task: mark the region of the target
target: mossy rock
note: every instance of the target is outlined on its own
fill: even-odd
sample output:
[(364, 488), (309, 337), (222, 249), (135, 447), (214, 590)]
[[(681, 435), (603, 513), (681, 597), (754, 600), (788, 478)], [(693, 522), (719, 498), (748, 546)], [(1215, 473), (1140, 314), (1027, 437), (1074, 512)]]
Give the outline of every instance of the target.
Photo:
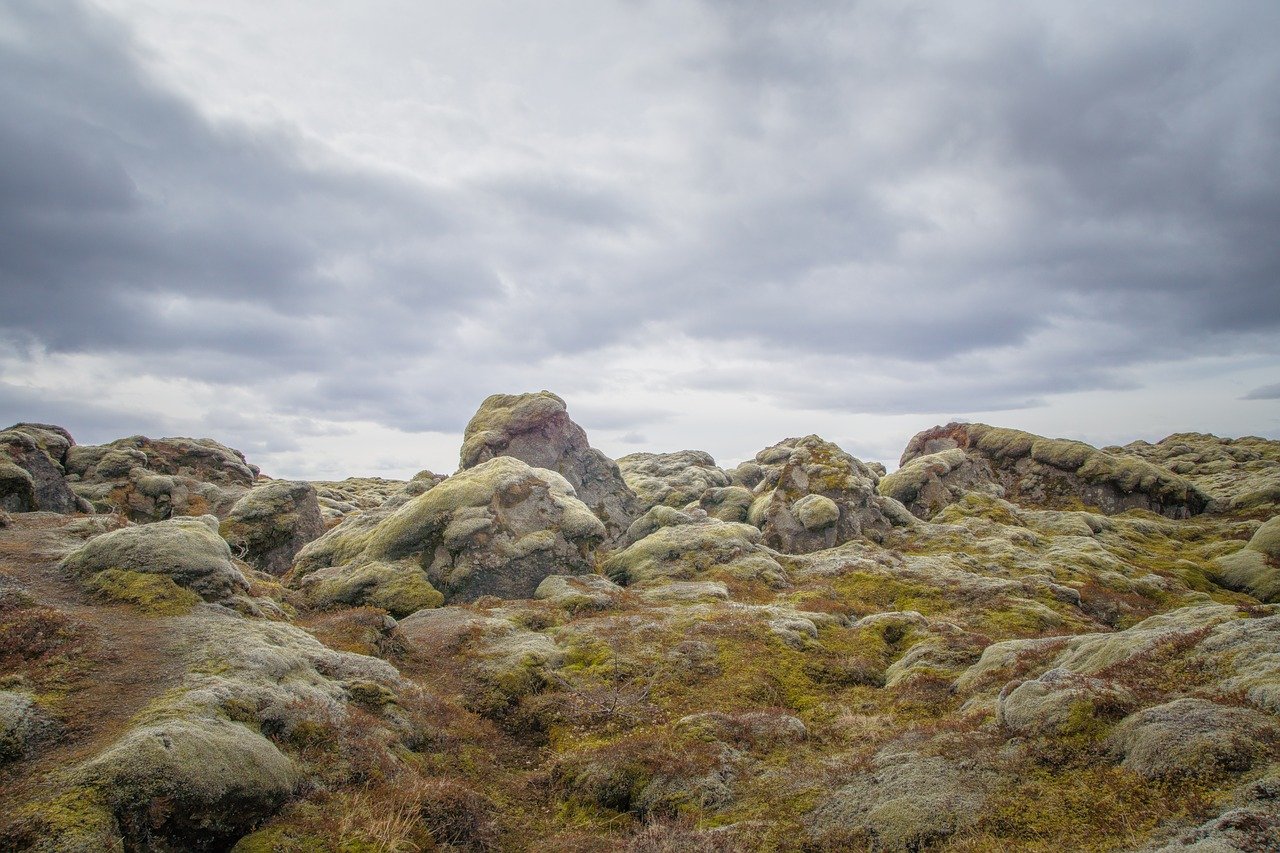
[(95, 537), (65, 557), (60, 565), (63, 570), (84, 579), (102, 572), (112, 570), (164, 576), (178, 586), (192, 591), (209, 601), (221, 601), (248, 590), (248, 583), (243, 574), (233, 565), (228, 545), (217, 533), (217, 519), (212, 516), (201, 518), (176, 518), (142, 526), (122, 528)]
[(1108, 741), (1112, 753), (1122, 760), (1122, 765), (1148, 779), (1170, 779), (1180, 777), (1212, 777), (1247, 771), (1259, 763), (1273, 759), (1280, 751), (1280, 729), (1274, 719), (1251, 709), (1223, 706), (1202, 699), (1184, 698), (1136, 713), (1118, 725)]
[(154, 839), (195, 849), (218, 849), (275, 812), (291, 794), (298, 775), (291, 762), (270, 741), (243, 725), (214, 719), (171, 720), (136, 729), (75, 771), (83, 782), (101, 789), (117, 819), (124, 837), (134, 845), (149, 846)]

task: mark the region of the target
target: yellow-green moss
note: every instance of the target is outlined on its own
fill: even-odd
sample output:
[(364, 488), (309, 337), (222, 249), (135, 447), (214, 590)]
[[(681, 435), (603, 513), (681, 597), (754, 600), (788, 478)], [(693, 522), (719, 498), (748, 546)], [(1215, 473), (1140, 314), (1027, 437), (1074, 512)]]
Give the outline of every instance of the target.
[(154, 615), (180, 615), (188, 612), (202, 600), (197, 594), (178, 585), (167, 575), (146, 573), (120, 569), (108, 569), (97, 573), (86, 579), (85, 584), (89, 591), (105, 599), (130, 604)]

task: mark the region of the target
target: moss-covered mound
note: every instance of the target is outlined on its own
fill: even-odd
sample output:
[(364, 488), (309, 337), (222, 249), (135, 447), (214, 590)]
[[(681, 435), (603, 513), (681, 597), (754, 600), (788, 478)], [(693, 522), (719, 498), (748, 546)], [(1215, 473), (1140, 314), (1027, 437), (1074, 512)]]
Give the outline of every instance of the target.
[(229, 546), (217, 533), (217, 519), (211, 516), (200, 518), (176, 518), (161, 522), (111, 531), (91, 539), (64, 558), (61, 564), (63, 570), (99, 589), (117, 589), (120, 576), (108, 581), (97, 577), (103, 572), (118, 571), (163, 576), (181, 588), (193, 591), (206, 600), (217, 602), (247, 592), (249, 585), (244, 575), (234, 566)]
[(1046, 438), (1029, 433), (979, 424), (952, 423), (918, 433), (909, 443), (901, 458), (901, 469), (880, 485), (881, 494), (890, 494), (910, 505), (917, 515), (927, 518), (968, 491), (976, 489), (996, 494), (1021, 505), (1064, 509), (1082, 506), (1096, 507), (1109, 515), (1137, 508), (1173, 518), (1186, 518), (1207, 510), (1210, 498), (1195, 485), (1168, 469), (1125, 454), (1110, 454), (1078, 441)]
[[(530, 597), (542, 579), (552, 574), (591, 569), (590, 549), (604, 540), (604, 526), (574, 494), (572, 487), (555, 472), (533, 468), (513, 457), (499, 456), (450, 478), (369, 524), (354, 516), (302, 550), (289, 582), (321, 606), (368, 596), (392, 582), (425, 592), (424, 583), (440, 591), (446, 601), (470, 601), (484, 594), (516, 599)], [(360, 588), (359, 597), (351, 594), (353, 584)], [(418, 572), (418, 583), (409, 582), (413, 573)]]
[(254, 488), (236, 502), (220, 525), (220, 532), (240, 558), (261, 571), (277, 576), (285, 574), (291, 566), (294, 557), (303, 546), (319, 537), (325, 530), (316, 491), (309, 482), (272, 481)]

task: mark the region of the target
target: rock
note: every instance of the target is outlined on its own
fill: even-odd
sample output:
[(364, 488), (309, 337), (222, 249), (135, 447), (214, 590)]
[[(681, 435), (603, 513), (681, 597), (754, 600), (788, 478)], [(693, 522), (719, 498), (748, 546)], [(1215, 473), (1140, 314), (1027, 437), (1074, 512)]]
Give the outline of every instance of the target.
[(84, 783), (101, 787), (126, 839), (141, 847), (152, 848), (154, 838), (182, 847), (186, 845), (207, 849), (219, 843), (230, 843), (277, 810), (291, 794), (297, 775), (290, 761), (267, 739), (244, 725), (213, 718), (172, 720), (135, 729), (77, 771)]
[(1136, 713), (1122, 721), (1108, 739), (1108, 745), (1114, 757), (1122, 759), (1122, 765), (1147, 779), (1168, 779), (1181, 776), (1210, 777), (1248, 770), (1271, 755), (1280, 732), (1274, 720), (1252, 709), (1222, 706), (1202, 699), (1183, 698)]
[(761, 532), (748, 525), (705, 519), (693, 523), (662, 527), (624, 550), (611, 555), (602, 566), (603, 574), (624, 585), (644, 585), (676, 580), (702, 580), (723, 577), (741, 580), (760, 580), (772, 586), (786, 586), (786, 572), (768, 550), (760, 545)]
[(1003, 488), (994, 482), (995, 478), (986, 460), (971, 456), (960, 448), (951, 448), (940, 452), (912, 459), (897, 470), (881, 479), (878, 488), (880, 494), (897, 499), (917, 518), (928, 519), (969, 492), (976, 490), (998, 497), (1003, 497)]
[(439, 607), (444, 601), (444, 596), (430, 582), (426, 573), (415, 559), (391, 561), (373, 561), (353, 567), (348, 565), (322, 567), (306, 575), (301, 587), (310, 606), (323, 609), (341, 606), (370, 606), (385, 609), (394, 617), (400, 618), (425, 608)]
[(0, 690), (0, 765), (29, 757), (35, 750), (39, 742), (53, 734), (56, 728), (54, 721), (44, 713), (31, 697), (23, 693), (7, 690)]
[(350, 518), (299, 552), (288, 584), (306, 591), (312, 582), (308, 577), (322, 569), (334, 570), (319, 576), (327, 581), (358, 574), (368, 564), (410, 561), (423, 568), (425, 580), (442, 593), (446, 602), (472, 601), (484, 595), (528, 599), (546, 576), (567, 572), (588, 573), (593, 569), (589, 551), (604, 539), (604, 526), (576, 496), (568, 482), (553, 471), (534, 468), (511, 456), (499, 456), (457, 474), (388, 513), (363, 522), (359, 516)]
[(515, 457), (531, 466), (555, 471), (569, 482), (578, 498), (604, 523), (609, 541), (621, 536), (642, 510), (636, 496), (627, 485), (617, 464), (590, 446), (584, 430), (569, 418), (564, 401), (549, 391), (517, 395), (493, 395), (486, 399), (466, 427), (459, 470), (466, 470), (499, 456)]
[(662, 505), (658, 505), (651, 508), (630, 525), (624, 537), (619, 542), (624, 547), (629, 546), (643, 539), (660, 528), (692, 523), (706, 515), (696, 516), (691, 512), (685, 512)]
[(228, 544), (216, 533), (218, 521), (211, 515), (200, 518), (176, 518), (148, 525), (123, 528), (96, 536), (65, 557), (60, 565), (61, 569), (88, 581), (97, 573), (114, 570), (166, 576), (180, 587), (192, 590), (208, 601), (219, 602), (247, 591), (248, 583), (243, 574), (234, 566)]
[(1137, 699), (1127, 687), (1104, 680), (1082, 676), (1061, 669), (1052, 669), (1036, 679), (1008, 685), (1000, 694), (997, 707), (997, 718), (999, 723), (1018, 735), (1027, 736), (1061, 737), (1088, 733), (1099, 725), (1117, 721), (1137, 707)]
[(1081, 442), (1046, 438), (1025, 432), (979, 424), (952, 423), (921, 432), (911, 439), (902, 457), (900, 473), (892, 474), (884, 492), (908, 498), (918, 514), (931, 514), (969, 489), (978, 488), (993, 494), (998, 486), (1009, 501), (1026, 506), (1071, 509), (1082, 503), (1112, 515), (1131, 509), (1142, 509), (1176, 519), (1199, 514), (1209, 506), (1209, 497), (1189, 481), (1169, 470), (1129, 455), (1106, 453)]
[(624, 593), (621, 587), (604, 577), (592, 574), (582, 575), (551, 575), (544, 579), (538, 586), (534, 593), (534, 599), (546, 600), (575, 612), (580, 611), (605, 609), (611, 606), (617, 597)]
[(874, 770), (859, 774), (824, 798), (804, 822), (808, 837), (830, 849), (869, 849), (885, 851), (915, 851), (927, 849), (975, 822), (996, 780), (995, 774), (937, 756), (882, 750), (876, 757)]
[(724, 521), (745, 523), (749, 521), (750, 509), (755, 497), (749, 489), (737, 484), (722, 488), (712, 488), (705, 491), (697, 501), (685, 509), (696, 508), (703, 510), (708, 516)]
[(71, 513), (87, 510), (64, 480), (64, 461), (74, 442), (63, 428), (49, 425), (20, 423), (0, 432), (0, 509), (16, 512), (44, 511)]
[(725, 487), (730, 484), (730, 476), (717, 466), (713, 457), (702, 451), (687, 450), (679, 452), (661, 454), (649, 453), (631, 454), (618, 460), (618, 465), (627, 484), (638, 497), (637, 508), (643, 510), (659, 505), (679, 508), (698, 500), (708, 489)]
[(98, 446), (74, 446), (68, 452), (66, 465), (69, 482), (76, 493), (102, 512), (119, 512), (136, 522), (156, 521), (175, 516), (225, 515), (246, 490), (253, 486), (259, 472), (256, 466), (249, 465), (241, 452), (209, 439), (172, 438), (152, 439), (142, 436), (134, 436)]
[(786, 553), (801, 554), (829, 548), (859, 537), (879, 539), (893, 526), (892, 513), (886, 514), (884, 500), (876, 492), (877, 477), (868, 467), (833, 444), (813, 435), (798, 439), (790, 439), (757, 453), (756, 461), (765, 471), (764, 478), (754, 487), (755, 497), (748, 520), (762, 530), (764, 544)]
[(289, 570), (294, 557), (303, 546), (319, 537), (324, 531), (316, 490), (310, 483), (275, 480), (252, 489), (236, 502), (220, 526), (220, 532), (238, 556), (259, 570), (277, 576), (283, 575)]
[(1232, 589), (1244, 591), (1263, 601), (1280, 603), (1280, 516), (1276, 516), (1260, 526), (1248, 543), (1243, 549), (1217, 559), (1216, 564), (1215, 580), (1222, 585)]
[(1227, 438), (1198, 433), (1176, 433), (1154, 444), (1139, 440), (1123, 447), (1104, 448), (1110, 453), (1129, 455), (1163, 466), (1186, 478), (1208, 495), (1217, 509), (1246, 515), (1252, 518), (1266, 518), (1280, 513), (1280, 441), (1251, 436)]

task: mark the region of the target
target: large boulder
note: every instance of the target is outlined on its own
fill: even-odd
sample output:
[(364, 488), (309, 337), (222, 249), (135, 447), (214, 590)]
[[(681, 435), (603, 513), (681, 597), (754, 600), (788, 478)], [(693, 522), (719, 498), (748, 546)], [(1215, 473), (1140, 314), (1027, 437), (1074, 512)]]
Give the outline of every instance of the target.
[(901, 458), (901, 469), (881, 484), (881, 492), (896, 497), (922, 517), (928, 517), (972, 489), (1000, 495), (1019, 505), (1071, 510), (1084, 505), (1098, 508), (1108, 515), (1139, 508), (1179, 520), (1203, 512), (1209, 506), (1209, 497), (1191, 482), (1169, 470), (1130, 455), (1110, 454), (1078, 441), (1046, 438), (1029, 433), (979, 424), (953, 423), (923, 431), (912, 438)]
[(173, 438), (152, 439), (142, 436), (134, 436), (98, 446), (77, 445), (68, 451), (66, 466), (68, 480), (75, 492), (101, 512), (119, 512), (136, 522), (156, 521), (175, 516), (226, 515), (239, 498), (254, 485), (259, 470), (247, 462), (241, 452), (209, 439)]
[(704, 451), (686, 450), (672, 453), (636, 453), (621, 458), (617, 462), (626, 483), (637, 495), (639, 509), (646, 510), (658, 504), (679, 509), (697, 500), (709, 489), (730, 486), (730, 476), (716, 465), (713, 457)]
[[(420, 582), (438, 589), (449, 602), (470, 601), (483, 595), (529, 599), (544, 578), (553, 574), (591, 572), (591, 550), (605, 538), (604, 524), (575, 496), (573, 487), (556, 472), (532, 467), (511, 456), (499, 456), (457, 474), (403, 504), (389, 514), (366, 521), (356, 514), (300, 551), (288, 583), (310, 595), (321, 595), (327, 583), (356, 577), (375, 564), (398, 565), (400, 571), (389, 573), (404, 583), (406, 573), (416, 572)], [(374, 576), (362, 594), (372, 594), (379, 586)]]
[(1280, 602), (1280, 516), (1275, 516), (1260, 526), (1245, 547), (1233, 553), (1218, 558), (1215, 579), (1224, 586), (1245, 591), (1261, 600), (1269, 602)]
[(647, 585), (696, 580), (760, 580), (772, 586), (787, 586), (787, 573), (769, 549), (760, 544), (762, 535), (758, 529), (746, 524), (724, 522), (708, 518), (695, 519), (687, 516), (688, 521), (659, 527), (625, 549), (610, 556), (603, 564), (603, 572), (616, 582), (629, 585)]
[(829, 548), (860, 537), (878, 540), (896, 523), (901, 523), (902, 508), (876, 493), (878, 477), (875, 471), (834, 444), (814, 435), (788, 439), (757, 454), (756, 463), (763, 471), (762, 479), (753, 487), (755, 498), (750, 509), (749, 521), (764, 533), (764, 545), (788, 553), (807, 553)]
[(64, 466), (74, 441), (64, 428), (45, 424), (18, 423), (0, 432), (0, 509), (19, 512), (44, 511), (67, 513), (90, 510), (89, 506), (73, 493), (64, 479)]
[(974, 824), (998, 780), (995, 774), (966, 762), (912, 752), (884, 749), (876, 756), (873, 767), (860, 773), (826, 796), (804, 822), (808, 836), (824, 849), (865, 849), (881, 851), (915, 851), (929, 849), (959, 831)]
[(1183, 776), (1213, 777), (1232, 772), (1243, 772), (1274, 756), (1280, 729), (1271, 717), (1247, 708), (1223, 706), (1203, 699), (1183, 698), (1133, 714), (1117, 726), (1108, 742), (1114, 756), (1122, 759), (1123, 766), (1148, 779), (1165, 779)]
[(244, 560), (259, 570), (278, 576), (288, 571), (295, 556), (303, 546), (319, 537), (325, 530), (315, 487), (308, 482), (281, 481), (268, 482), (251, 490), (235, 503), (220, 526), (220, 533)]
[(569, 418), (564, 400), (554, 394), (544, 391), (517, 395), (494, 395), (487, 398), (466, 426), (460, 458), (460, 470), (466, 470), (499, 456), (514, 457), (536, 468), (544, 468), (560, 474), (575, 490), (577, 498), (587, 505), (604, 524), (610, 541), (622, 534), (642, 510), (634, 493), (624, 480), (618, 465), (598, 450), (591, 448), (584, 430)]
[(135, 729), (78, 770), (83, 783), (101, 789), (124, 837), (139, 845), (134, 849), (222, 849), (279, 808), (290, 795), (298, 775), (289, 759), (268, 739), (244, 725), (213, 717), (167, 721)]
[(178, 586), (195, 592), (207, 601), (220, 602), (247, 591), (248, 583), (241, 571), (234, 566), (229, 546), (217, 533), (218, 521), (212, 515), (199, 518), (176, 518), (152, 524), (122, 528), (96, 536), (62, 559), (61, 568), (93, 587), (97, 577), (109, 572), (116, 581), (120, 572), (166, 577)]

